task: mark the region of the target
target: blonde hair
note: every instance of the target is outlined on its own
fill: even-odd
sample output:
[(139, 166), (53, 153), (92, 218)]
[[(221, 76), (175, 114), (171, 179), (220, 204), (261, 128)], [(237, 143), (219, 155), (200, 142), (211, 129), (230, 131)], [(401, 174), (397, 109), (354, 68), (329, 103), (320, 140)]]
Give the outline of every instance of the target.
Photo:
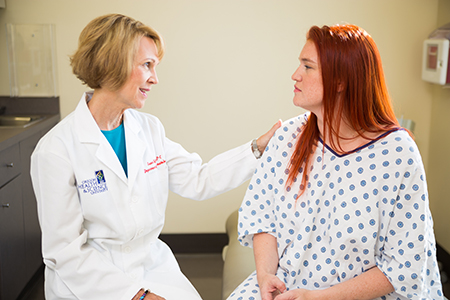
[(93, 89), (105, 87), (113, 91), (115, 91), (122, 87), (130, 75), (133, 67), (134, 60), (141, 38), (146, 37), (150, 38), (155, 42), (158, 53), (157, 56), (161, 60), (164, 54), (164, 44), (161, 36), (153, 29), (129, 17), (119, 14), (108, 14), (94, 19), (84, 28), (80, 35), (78, 49), (70, 58), (70, 62), (74, 74), (85, 84)]

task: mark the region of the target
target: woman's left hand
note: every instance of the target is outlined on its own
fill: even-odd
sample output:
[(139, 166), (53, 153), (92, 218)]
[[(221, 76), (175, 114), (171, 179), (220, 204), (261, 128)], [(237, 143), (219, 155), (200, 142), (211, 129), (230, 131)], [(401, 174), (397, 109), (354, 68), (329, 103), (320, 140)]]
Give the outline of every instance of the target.
[(261, 136), (257, 139), (257, 144), (258, 150), (262, 153), (263, 153), (269, 141), (272, 137), (274, 135), (275, 131), (281, 127), (282, 121), (278, 119), (277, 123), (274, 124), (270, 130)]
[(314, 291), (303, 289), (294, 289), (281, 294), (274, 298), (274, 300), (317, 300), (321, 298), (316, 296), (321, 292), (319, 291)]

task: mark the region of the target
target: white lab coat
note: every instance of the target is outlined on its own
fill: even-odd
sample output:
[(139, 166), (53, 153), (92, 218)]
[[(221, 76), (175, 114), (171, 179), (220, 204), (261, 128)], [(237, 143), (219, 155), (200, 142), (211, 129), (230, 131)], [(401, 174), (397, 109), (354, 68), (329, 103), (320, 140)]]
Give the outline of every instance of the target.
[(31, 158), (31, 173), (38, 206), (39, 221), (42, 230), (43, 254), (45, 266), (45, 287), (46, 299), (132, 299), (140, 288), (147, 288), (168, 300), (199, 300), (200, 296), (181, 272), (171, 250), (158, 237), (163, 227), (169, 189), (182, 196), (198, 200), (207, 199), (238, 186), (251, 177), (257, 161), (251, 151), (250, 143), (231, 150), (215, 157), (208, 164), (202, 164), (201, 159), (197, 154), (190, 154), (178, 144), (166, 138), (163, 126), (156, 117), (130, 109), (125, 111), (124, 118), (128, 167), (128, 178), (111, 146), (99, 129), (85, 102), (93, 95), (85, 93), (75, 110), (51, 130), (38, 144)]

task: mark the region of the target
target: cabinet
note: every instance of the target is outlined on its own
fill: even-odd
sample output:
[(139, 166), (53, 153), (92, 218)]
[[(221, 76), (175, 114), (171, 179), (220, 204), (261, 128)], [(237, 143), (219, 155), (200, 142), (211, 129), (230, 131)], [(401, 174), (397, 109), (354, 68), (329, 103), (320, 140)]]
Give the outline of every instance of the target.
[(16, 299), (23, 287), (22, 281), (16, 279), (22, 277), (25, 265), (23, 258), (25, 254), (22, 194), (22, 190), (19, 145), (15, 145), (0, 152), (0, 269), (0, 299)]
[(41, 246), (41, 234), (37, 212), (37, 205), (32, 186), (30, 171), (30, 157), (42, 134), (37, 134), (20, 142), (20, 152), (22, 172), (21, 176), (22, 186), (23, 213), (24, 221), (25, 256), (25, 265), (24, 274), (27, 279), (31, 278), (42, 263)]
[(39, 140), (54, 124), (37, 131), (0, 152), (0, 300), (13, 300), (17, 298), (32, 277), (42, 264), (41, 243), (41, 234), (37, 212), (37, 205), (33, 191), (30, 173), (30, 157)]

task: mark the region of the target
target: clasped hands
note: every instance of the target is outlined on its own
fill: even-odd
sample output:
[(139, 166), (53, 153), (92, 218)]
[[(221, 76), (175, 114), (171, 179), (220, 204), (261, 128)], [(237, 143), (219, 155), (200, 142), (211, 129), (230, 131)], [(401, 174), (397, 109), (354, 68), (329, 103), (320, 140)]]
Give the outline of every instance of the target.
[(319, 296), (320, 291), (314, 291), (303, 289), (296, 289), (287, 291), (285, 284), (276, 276), (272, 274), (267, 274), (263, 276), (258, 276), (258, 282), (260, 287), (261, 297), (262, 300), (307, 300), (320, 299), (316, 296)]

